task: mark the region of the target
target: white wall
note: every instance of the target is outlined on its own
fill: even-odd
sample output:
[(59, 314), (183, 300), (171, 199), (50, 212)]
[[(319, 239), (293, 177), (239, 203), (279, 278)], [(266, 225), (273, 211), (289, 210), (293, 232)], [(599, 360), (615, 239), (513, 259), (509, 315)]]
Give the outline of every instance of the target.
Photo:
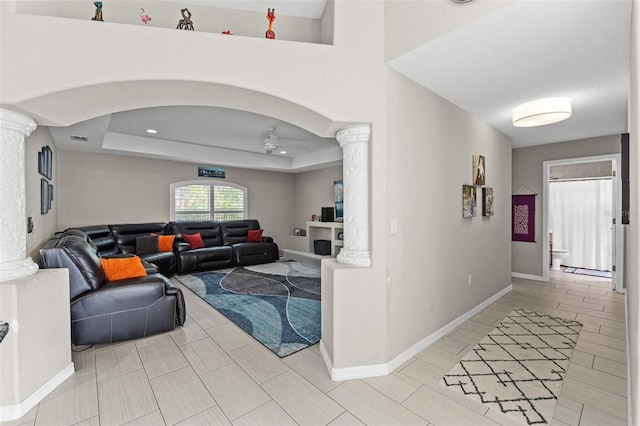
[(602, 137), (522, 148), (513, 150), (512, 192), (525, 193), (532, 191), (537, 194), (535, 209), (535, 242), (511, 242), (512, 262), (511, 268), (512, 272), (539, 277), (542, 277), (542, 257), (543, 231), (542, 227), (543, 209), (547, 208), (543, 204), (543, 161), (586, 157), (599, 155), (620, 153), (620, 134)]
[[(124, 223), (165, 222), (170, 220), (170, 192), (169, 187), (171, 183), (198, 179), (196, 164), (104, 154), (86, 153), (74, 151), (57, 150), (58, 173), (57, 182), (58, 230), (74, 226)], [(293, 222), (293, 210), (294, 176), (286, 173), (268, 172), (243, 169), (225, 168), (226, 178), (218, 181), (234, 183), (248, 188), (248, 217), (259, 220), (267, 235), (272, 236), (277, 243), (284, 242)]]
[(640, 0), (633, 0), (630, 62), (631, 66), (630, 74), (631, 79), (629, 111), (630, 152), (631, 216), (626, 235), (626, 286), (629, 357), (629, 374), (631, 395), (627, 395), (630, 403), (630, 413), (629, 424), (634, 425), (640, 424), (640, 283), (640, 140), (640, 31)]
[[(58, 165), (57, 151), (47, 127), (38, 127), (30, 136), (25, 139), (25, 175), (26, 205), (26, 217), (32, 217), (34, 226), (33, 232), (27, 234), (27, 243), (26, 252), (37, 264), (39, 257), (39, 250), (43, 245), (57, 229), (57, 216), (58, 212), (57, 205), (57, 193), (59, 189), (56, 170)], [(44, 146), (49, 146), (53, 152), (53, 176), (51, 182), (54, 186), (54, 198), (51, 210), (46, 214), (41, 214), (41, 181), (44, 177), (38, 173), (38, 154)]]
[[(389, 330), (389, 356), (393, 357), (510, 285), (510, 207), (511, 143), (508, 137), (394, 71), (388, 73), (388, 153), (387, 157), (388, 219), (396, 218), (398, 222), (398, 235), (387, 234)], [(494, 188), (495, 216), (483, 217), (481, 207), (476, 218), (462, 218), (462, 184), (472, 184), (472, 157), (475, 152), (486, 158), (486, 186)], [(468, 287), (468, 277), (472, 274), (472, 286)], [(478, 186), (478, 200), (482, 191)]]
[(322, 207), (335, 207), (334, 188), (334, 181), (343, 179), (342, 166), (328, 168), (309, 172), (299, 173), (295, 175), (295, 190), (294, 223), (295, 227), (305, 228), (307, 221), (311, 220), (311, 214), (320, 215)]

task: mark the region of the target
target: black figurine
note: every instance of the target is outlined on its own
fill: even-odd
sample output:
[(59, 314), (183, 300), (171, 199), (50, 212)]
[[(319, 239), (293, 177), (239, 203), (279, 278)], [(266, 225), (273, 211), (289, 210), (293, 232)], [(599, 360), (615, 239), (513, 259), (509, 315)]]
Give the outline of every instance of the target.
[(185, 9), (181, 9), (181, 14), (182, 12), (183, 19), (179, 20), (178, 24), (177, 29), (181, 29), (194, 31), (194, 26), (192, 21), (191, 20), (191, 14), (187, 8), (183, 8)]

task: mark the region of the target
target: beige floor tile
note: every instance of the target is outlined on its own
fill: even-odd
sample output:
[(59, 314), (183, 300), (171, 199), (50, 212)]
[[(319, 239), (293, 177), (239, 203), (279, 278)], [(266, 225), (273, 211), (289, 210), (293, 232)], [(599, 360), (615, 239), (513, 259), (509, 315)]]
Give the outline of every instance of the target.
[(578, 426), (579, 424), (582, 413), (583, 404), (561, 395), (557, 400), (556, 407), (553, 417), (554, 419), (571, 426)]
[(589, 406), (585, 406), (582, 415), (581, 419), (580, 426), (627, 426), (627, 420), (598, 410)]
[(98, 392), (99, 408), (101, 423), (108, 425), (117, 425), (125, 423), (157, 410), (158, 408), (154, 395), (148, 380), (143, 370), (136, 370), (136, 371), (118, 376), (110, 379), (106, 379), (98, 383)]
[[(445, 337), (435, 342), (431, 347), (437, 348), (459, 356), (463, 356), (473, 345), (470, 344), (451, 337), (446, 337)], [(496, 327), (492, 326), (488, 326), (491, 330)], [(464, 324), (462, 324), (460, 328), (464, 328)]]
[(462, 424), (485, 425), (495, 425), (495, 422), (486, 417), (463, 406), (428, 387), (422, 387), (403, 404), (430, 422), (437, 425), (444, 424)]
[(386, 376), (363, 379), (364, 382), (388, 397), (399, 403), (403, 402), (421, 386), (421, 384), (400, 373), (395, 372)]
[(500, 425), (505, 426), (523, 426), (523, 423), (510, 416), (499, 411), (494, 409), (488, 409), (484, 416), (488, 419)]
[(159, 409), (154, 411), (125, 424), (127, 426), (161, 426), (166, 424)]
[(262, 384), (263, 388), (275, 402), (279, 405), (297, 422), (304, 425), (325, 425), (340, 415), (345, 410), (330, 398), (293, 371), (289, 371)]
[(127, 343), (111, 346), (100, 350), (96, 350), (95, 355), (97, 376), (97, 380), (100, 381), (113, 378), (117, 376), (129, 373), (143, 368), (143, 366), (138, 353), (137, 348), (133, 342), (127, 342)]
[(207, 309), (194, 312), (190, 314), (191, 318), (204, 330), (208, 328), (214, 327), (228, 323), (229, 320), (223, 315), (214, 309)]
[(329, 426), (365, 426), (364, 424), (349, 412), (345, 412), (327, 425)]
[(216, 405), (181, 422), (175, 426), (201, 426), (205, 425), (210, 426), (231, 426), (231, 424), (220, 408), (220, 407)]
[[(600, 301), (602, 303), (592, 302), (587, 302), (575, 300), (563, 299), (559, 299), (559, 303), (566, 306), (573, 306), (595, 311), (604, 312), (604, 304)], [(592, 300), (597, 300), (596, 298)]]
[(297, 426), (298, 424), (281, 408), (274, 401), (269, 401), (269, 402), (244, 415), (233, 421), (233, 426), (262, 426), (267, 425), (290, 426)]
[(462, 355), (455, 355), (433, 346), (433, 345), (416, 354), (416, 357), (427, 361), (435, 365), (448, 371), (461, 360)]
[(230, 323), (227, 324), (206, 329), (206, 333), (221, 347), (226, 351), (230, 352), (241, 347), (255, 342), (255, 340), (250, 336), (234, 324)]
[(447, 336), (458, 340), (465, 343), (475, 345), (487, 334), (483, 334), (465, 329), (458, 328), (448, 335)]
[(169, 332), (164, 332), (166, 333), (162, 333), (135, 340), (135, 343), (138, 348), (141, 348), (146, 346), (164, 342), (173, 341)]
[(258, 343), (251, 343), (235, 350), (229, 353), (230, 357), (255, 381), (260, 384), (277, 376), (289, 370), (289, 367), (277, 356), (267, 349), (262, 345)]
[(215, 401), (209, 393), (191, 367), (186, 367), (149, 380), (154, 392), (161, 411), (166, 423), (171, 425), (188, 418), (215, 405)]
[(233, 361), (226, 352), (221, 349), (210, 337), (190, 343), (179, 347), (190, 364), (198, 375), (202, 375), (208, 372), (232, 363)]
[[(177, 327), (172, 331), (170, 333), (171, 336), (178, 345), (182, 345), (199, 340), (209, 337), (202, 328), (200, 328), (196, 322), (190, 319), (185, 322), (183, 327)], [(208, 308), (212, 309), (211, 307)]]
[(626, 379), (627, 377), (627, 368), (626, 364), (610, 360), (605, 358), (599, 357), (595, 357), (592, 369), (593, 368), (600, 371)]
[(620, 350), (626, 350), (626, 342), (624, 339), (620, 339), (613, 337), (587, 331), (582, 331), (579, 336), (580, 340), (588, 341)]
[(324, 393), (328, 392), (338, 386), (340, 382), (331, 380), (330, 376), (325, 363), (322, 357), (318, 352), (310, 350), (303, 350), (283, 358), (283, 362), (291, 369), (297, 373), (319, 389)]
[(141, 359), (147, 375), (150, 379), (184, 367), (189, 366), (188, 362), (173, 340), (163, 341), (159, 343), (148, 345), (138, 349)]
[(269, 396), (236, 364), (232, 364), (212, 371), (201, 376), (202, 380), (209, 391), (213, 396), (224, 413), (232, 421), (241, 416), (264, 404), (270, 400)]
[(460, 325), (460, 328), (472, 331), (485, 335), (487, 334), (495, 328), (495, 325), (491, 324), (487, 324), (479, 323), (471, 321), (467, 321)]
[(90, 347), (82, 351), (77, 352), (72, 350), (72, 360), (74, 364), (74, 369), (76, 373), (95, 373), (96, 371), (95, 351), (94, 347)]
[(617, 321), (624, 323), (625, 319), (624, 317), (624, 313), (614, 312), (605, 312), (591, 309), (574, 305), (561, 304), (557, 307), (559, 309), (585, 314), (591, 316)]
[(624, 322), (617, 321), (605, 318), (579, 313), (575, 319), (580, 322), (586, 327), (590, 324), (594, 324), (601, 327), (603, 326), (608, 327), (616, 329), (624, 329), (625, 325)]
[(576, 345), (575, 349), (584, 352), (612, 360), (618, 362), (622, 363), (626, 363), (626, 352), (624, 351), (613, 348), (606, 346), (600, 345), (596, 343), (585, 341), (579, 339)]
[(625, 327), (612, 328), (610, 327), (605, 326), (601, 326), (599, 332), (604, 335), (617, 338), (622, 340), (626, 339), (626, 332)]
[(579, 364), (580, 365), (591, 368), (593, 364), (595, 357), (593, 354), (589, 354), (578, 350), (574, 350), (571, 357), (571, 363)]
[(370, 386), (359, 380), (352, 380), (344, 383), (327, 394), (362, 422), (368, 425), (426, 425), (427, 421), (419, 416), (414, 412), (379, 392)]
[(627, 403), (625, 398), (573, 379), (566, 376), (561, 389), (561, 395), (575, 401), (615, 416), (626, 417)]
[(95, 373), (75, 373), (55, 389), (46, 397), (39, 404), (36, 420), (36, 425), (71, 425), (98, 415), (97, 386)]
[(96, 416), (77, 423), (72, 426), (100, 426), (100, 416)]
[(600, 389), (625, 397), (627, 389), (626, 379), (597, 370), (586, 367), (576, 364), (570, 364), (567, 374), (567, 376), (584, 383), (589, 384), (596, 388)]

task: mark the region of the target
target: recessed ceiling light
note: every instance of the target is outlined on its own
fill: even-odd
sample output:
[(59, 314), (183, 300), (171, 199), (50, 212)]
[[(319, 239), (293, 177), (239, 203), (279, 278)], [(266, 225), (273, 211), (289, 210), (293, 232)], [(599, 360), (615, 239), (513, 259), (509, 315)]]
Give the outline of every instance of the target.
[(282, 154), (287, 154), (287, 151), (283, 150), (278, 153)]
[(552, 98), (545, 98), (536, 100), (522, 104), (513, 109), (512, 124), (516, 127), (531, 127), (547, 125), (568, 119), (572, 114), (572, 102), (571, 98), (565, 97), (556, 97)]
[(152, 134), (157, 134), (158, 132), (157, 130), (153, 129), (146, 129), (146, 132)]

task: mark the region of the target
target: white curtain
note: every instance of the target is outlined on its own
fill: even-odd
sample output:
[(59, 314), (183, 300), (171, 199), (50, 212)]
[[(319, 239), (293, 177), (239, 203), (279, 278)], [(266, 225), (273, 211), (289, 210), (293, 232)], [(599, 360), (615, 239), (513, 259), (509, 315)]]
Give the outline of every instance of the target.
[(612, 267), (613, 244), (612, 239), (612, 216), (613, 212), (612, 183), (612, 179), (550, 182), (549, 189), (549, 229), (553, 234), (553, 250), (567, 250), (570, 254), (563, 260), (562, 265), (584, 268), (610, 271)]

